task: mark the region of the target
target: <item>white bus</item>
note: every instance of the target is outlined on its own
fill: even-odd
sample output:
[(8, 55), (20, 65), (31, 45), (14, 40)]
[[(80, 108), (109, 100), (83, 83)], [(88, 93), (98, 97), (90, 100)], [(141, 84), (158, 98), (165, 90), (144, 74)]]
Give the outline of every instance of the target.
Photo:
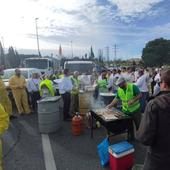
[(92, 73), (94, 66), (95, 68), (95, 63), (91, 61), (65, 61), (64, 66), (64, 68), (70, 69), (68, 70), (73, 73), (74, 71), (78, 71), (80, 73), (86, 73), (90, 75)]
[(53, 66), (53, 60), (48, 58), (27, 58), (26, 60), (25, 58), (24, 64), (25, 62), (25, 67), (28, 68), (36, 68), (40, 70), (42, 74), (49, 74), (47, 75), (53, 74), (54, 69)]

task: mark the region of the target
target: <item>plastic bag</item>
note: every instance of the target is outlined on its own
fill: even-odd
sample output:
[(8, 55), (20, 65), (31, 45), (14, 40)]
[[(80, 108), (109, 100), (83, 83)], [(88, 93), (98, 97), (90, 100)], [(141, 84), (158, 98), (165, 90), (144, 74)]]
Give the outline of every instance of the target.
[(108, 148), (110, 144), (108, 138), (105, 138), (97, 147), (99, 156), (100, 158), (101, 165), (104, 166), (109, 162), (109, 155)]

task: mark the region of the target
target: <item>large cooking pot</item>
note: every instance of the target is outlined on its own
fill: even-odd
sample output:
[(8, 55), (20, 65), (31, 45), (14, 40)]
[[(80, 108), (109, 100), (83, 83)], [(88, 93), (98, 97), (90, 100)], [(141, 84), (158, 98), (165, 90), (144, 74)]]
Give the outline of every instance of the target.
[(100, 93), (99, 95), (102, 102), (103, 101), (105, 105), (107, 105), (111, 103), (114, 98), (115, 98), (116, 94), (108, 92), (104, 93)]

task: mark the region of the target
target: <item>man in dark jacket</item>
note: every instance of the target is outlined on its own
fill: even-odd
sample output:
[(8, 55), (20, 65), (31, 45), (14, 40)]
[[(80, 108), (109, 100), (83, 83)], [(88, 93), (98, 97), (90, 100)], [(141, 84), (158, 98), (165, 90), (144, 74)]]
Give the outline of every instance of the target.
[(163, 72), (162, 71), (161, 78), (161, 84), (160, 82), (161, 91), (159, 95), (149, 102), (146, 108), (138, 131), (137, 132), (136, 137), (139, 141), (145, 145), (149, 146), (147, 154), (144, 165), (144, 170), (170, 170), (170, 131), (169, 133), (170, 127), (170, 69)]

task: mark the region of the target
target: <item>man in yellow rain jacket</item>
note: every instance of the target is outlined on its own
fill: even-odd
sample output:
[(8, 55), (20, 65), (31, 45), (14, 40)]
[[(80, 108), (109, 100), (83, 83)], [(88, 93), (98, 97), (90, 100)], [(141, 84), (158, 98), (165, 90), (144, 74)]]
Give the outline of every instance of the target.
[(3, 75), (3, 70), (0, 66), (0, 102), (4, 108), (7, 113), (11, 116), (13, 116), (12, 113), (12, 105), (10, 99), (9, 99), (5, 84), (4, 83), (1, 78), (1, 75)]
[(9, 123), (9, 117), (8, 113), (6, 113), (4, 109), (0, 103), (0, 170), (3, 170), (2, 163), (2, 142), (1, 137), (4, 132), (8, 127)]
[(27, 94), (26, 89), (26, 81), (24, 77), (22, 76), (21, 75), (21, 71), (18, 69), (15, 70), (15, 75), (11, 77), (9, 81), (9, 85), (12, 90), (12, 91), (15, 101), (19, 114), (28, 114), (30, 113), (30, 109), (29, 107)]

